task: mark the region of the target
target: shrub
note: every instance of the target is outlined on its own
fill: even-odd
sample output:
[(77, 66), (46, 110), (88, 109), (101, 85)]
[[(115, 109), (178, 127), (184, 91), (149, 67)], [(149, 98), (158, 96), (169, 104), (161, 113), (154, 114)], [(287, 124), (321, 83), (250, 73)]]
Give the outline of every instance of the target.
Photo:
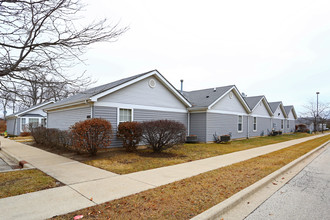
[(92, 155), (96, 155), (98, 149), (108, 147), (111, 142), (112, 127), (110, 122), (104, 119), (96, 118), (91, 119), (87, 119), (87, 120), (75, 123), (70, 129), (72, 133), (73, 141), (73, 147), (77, 150), (83, 152), (87, 152)]
[(31, 134), (33, 137), (36, 143), (39, 144), (54, 148), (70, 148), (72, 141), (71, 135), (69, 131), (64, 131), (57, 129), (41, 127), (31, 128)]
[(182, 123), (170, 120), (158, 120), (154, 121), (149, 121), (141, 123), (142, 131), (142, 140), (152, 148), (154, 152), (160, 152), (165, 149), (169, 148), (177, 144), (184, 143), (186, 134), (186, 128)]
[(119, 124), (117, 134), (118, 137), (122, 138), (123, 146), (124, 148), (125, 146), (126, 151), (131, 152), (136, 150), (137, 146), (141, 140), (142, 134), (142, 130), (141, 126), (139, 122), (123, 122)]
[(0, 118), (0, 132), (2, 132), (6, 131), (7, 127), (6, 125), (6, 121), (5, 120), (1, 120)]
[(29, 132), (21, 132), (20, 135), (22, 137), (26, 137), (31, 135), (31, 133)]

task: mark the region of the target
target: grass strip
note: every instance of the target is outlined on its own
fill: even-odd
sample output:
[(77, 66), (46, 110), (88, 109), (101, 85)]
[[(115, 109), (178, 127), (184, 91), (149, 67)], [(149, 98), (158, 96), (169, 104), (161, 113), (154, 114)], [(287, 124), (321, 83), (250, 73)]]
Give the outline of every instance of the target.
[(212, 171), (146, 191), (89, 208), (83, 209), (63, 216), (55, 217), (55, 219), (71, 219), (77, 215), (84, 215), (84, 219), (189, 219), (210, 208), (275, 171), (324, 143), (330, 139), (330, 134), (319, 138), (298, 144), (292, 146), (266, 155), (261, 156)]
[(106, 152), (99, 152), (98, 159), (89, 159), (84, 163), (119, 174), (124, 174), (167, 166), (173, 165), (196, 160), (202, 159), (234, 152), (277, 143), (291, 140), (311, 136), (310, 134), (302, 133), (296, 133), (294, 134), (286, 134), (278, 136), (269, 136), (233, 141), (227, 144), (206, 143), (194, 144), (186, 144), (168, 149), (160, 153), (155, 153), (150, 149), (140, 149), (134, 153), (128, 153), (122, 148), (110, 149)]
[(24, 170), (5, 172), (0, 173), (0, 198), (3, 198), (23, 194), (42, 190), (50, 188), (56, 187), (56, 180), (39, 170), (35, 169), (30, 169), (28, 170)]

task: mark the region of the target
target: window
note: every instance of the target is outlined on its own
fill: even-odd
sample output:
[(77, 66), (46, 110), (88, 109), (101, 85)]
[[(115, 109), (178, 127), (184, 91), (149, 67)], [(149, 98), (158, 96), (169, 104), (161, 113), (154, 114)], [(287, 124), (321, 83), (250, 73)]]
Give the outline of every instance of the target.
[(30, 125), (33, 129), (34, 128), (39, 126), (39, 118), (29, 118), (29, 127)]
[(24, 130), (25, 132), (27, 128), (25, 127), (27, 127), (26, 118), (21, 118), (21, 129), (22, 133)]
[(21, 132), (30, 132), (30, 127), (34, 128), (39, 126), (39, 118), (21, 118)]
[(281, 129), (285, 128), (284, 127), (284, 120), (281, 120)]
[(243, 130), (243, 116), (239, 115), (238, 118), (238, 132), (242, 132)]
[(253, 117), (253, 131), (257, 131), (257, 118), (255, 117)]
[(288, 120), (287, 123), (287, 128), (290, 128), (290, 124)]
[(119, 123), (123, 122), (132, 121), (132, 109), (120, 109), (119, 112)]

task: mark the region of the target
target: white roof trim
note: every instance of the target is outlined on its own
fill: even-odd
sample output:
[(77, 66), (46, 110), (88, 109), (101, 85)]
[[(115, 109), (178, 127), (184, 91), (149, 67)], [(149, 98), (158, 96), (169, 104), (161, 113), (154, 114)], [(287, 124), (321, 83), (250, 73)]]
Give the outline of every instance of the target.
[(94, 102), (96, 102), (99, 98), (103, 97), (128, 86), (142, 80), (147, 78), (151, 76), (156, 76), (171, 92), (187, 106), (189, 107), (193, 106), (183, 97), (183, 95), (178, 92), (160, 73), (156, 70), (153, 71), (147, 74), (141, 76), (128, 82), (124, 83), (113, 88), (105, 91), (96, 95), (91, 97), (90, 100)]
[(236, 96), (239, 100), (242, 105), (246, 111), (247, 113), (251, 113), (251, 111), (249, 107), (245, 101), (242, 97), (237, 88), (235, 87), (237, 86), (234, 86), (230, 89), (215, 101), (210, 105), (209, 104), (208, 109), (210, 109), (217, 103), (225, 96), (229, 93), (229, 92), (234, 91), (234, 92)]
[(32, 107), (28, 109), (27, 109), (24, 111), (17, 114), (13, 114), (13, 116), (19, 117), (21, 115), (31, 111), (42, 107), (51, 103), (54, 103), (54, 101), (50, 101), (45, 103), (44, 103), (40, 105)]
[(269, 105), (267, 100), (266, 99), (264, 95), (254, 107), (251, 112), (252, 114), (253, 112), (257, 107), (260, 103), (261, 102), (263, 102), (270, 116), (273, 116), (273, 113)]
[(274, 114), (279, 107), (280, 107), (281, 110), (285, 118), (289, 118), (288, 117), (285, 111), (283, 103), (280, 101), (280, 104), (279, 104), (274, 112)]

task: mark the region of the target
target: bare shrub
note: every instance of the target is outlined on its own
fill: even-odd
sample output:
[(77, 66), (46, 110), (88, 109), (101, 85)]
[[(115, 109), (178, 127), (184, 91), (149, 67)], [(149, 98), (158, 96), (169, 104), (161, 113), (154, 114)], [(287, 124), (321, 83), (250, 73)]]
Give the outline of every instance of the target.
[(175, 145), (184, 143), (186, 134), (186, 130), (185, 126), (181, 123), (176, 121), (170, 120), (158, 120), (154, 121), (149, 121), (141, 123), (142, 131), (142, 140), (152, 148), (154, 152), (160, 152), (165, 149), (169, 148)]

